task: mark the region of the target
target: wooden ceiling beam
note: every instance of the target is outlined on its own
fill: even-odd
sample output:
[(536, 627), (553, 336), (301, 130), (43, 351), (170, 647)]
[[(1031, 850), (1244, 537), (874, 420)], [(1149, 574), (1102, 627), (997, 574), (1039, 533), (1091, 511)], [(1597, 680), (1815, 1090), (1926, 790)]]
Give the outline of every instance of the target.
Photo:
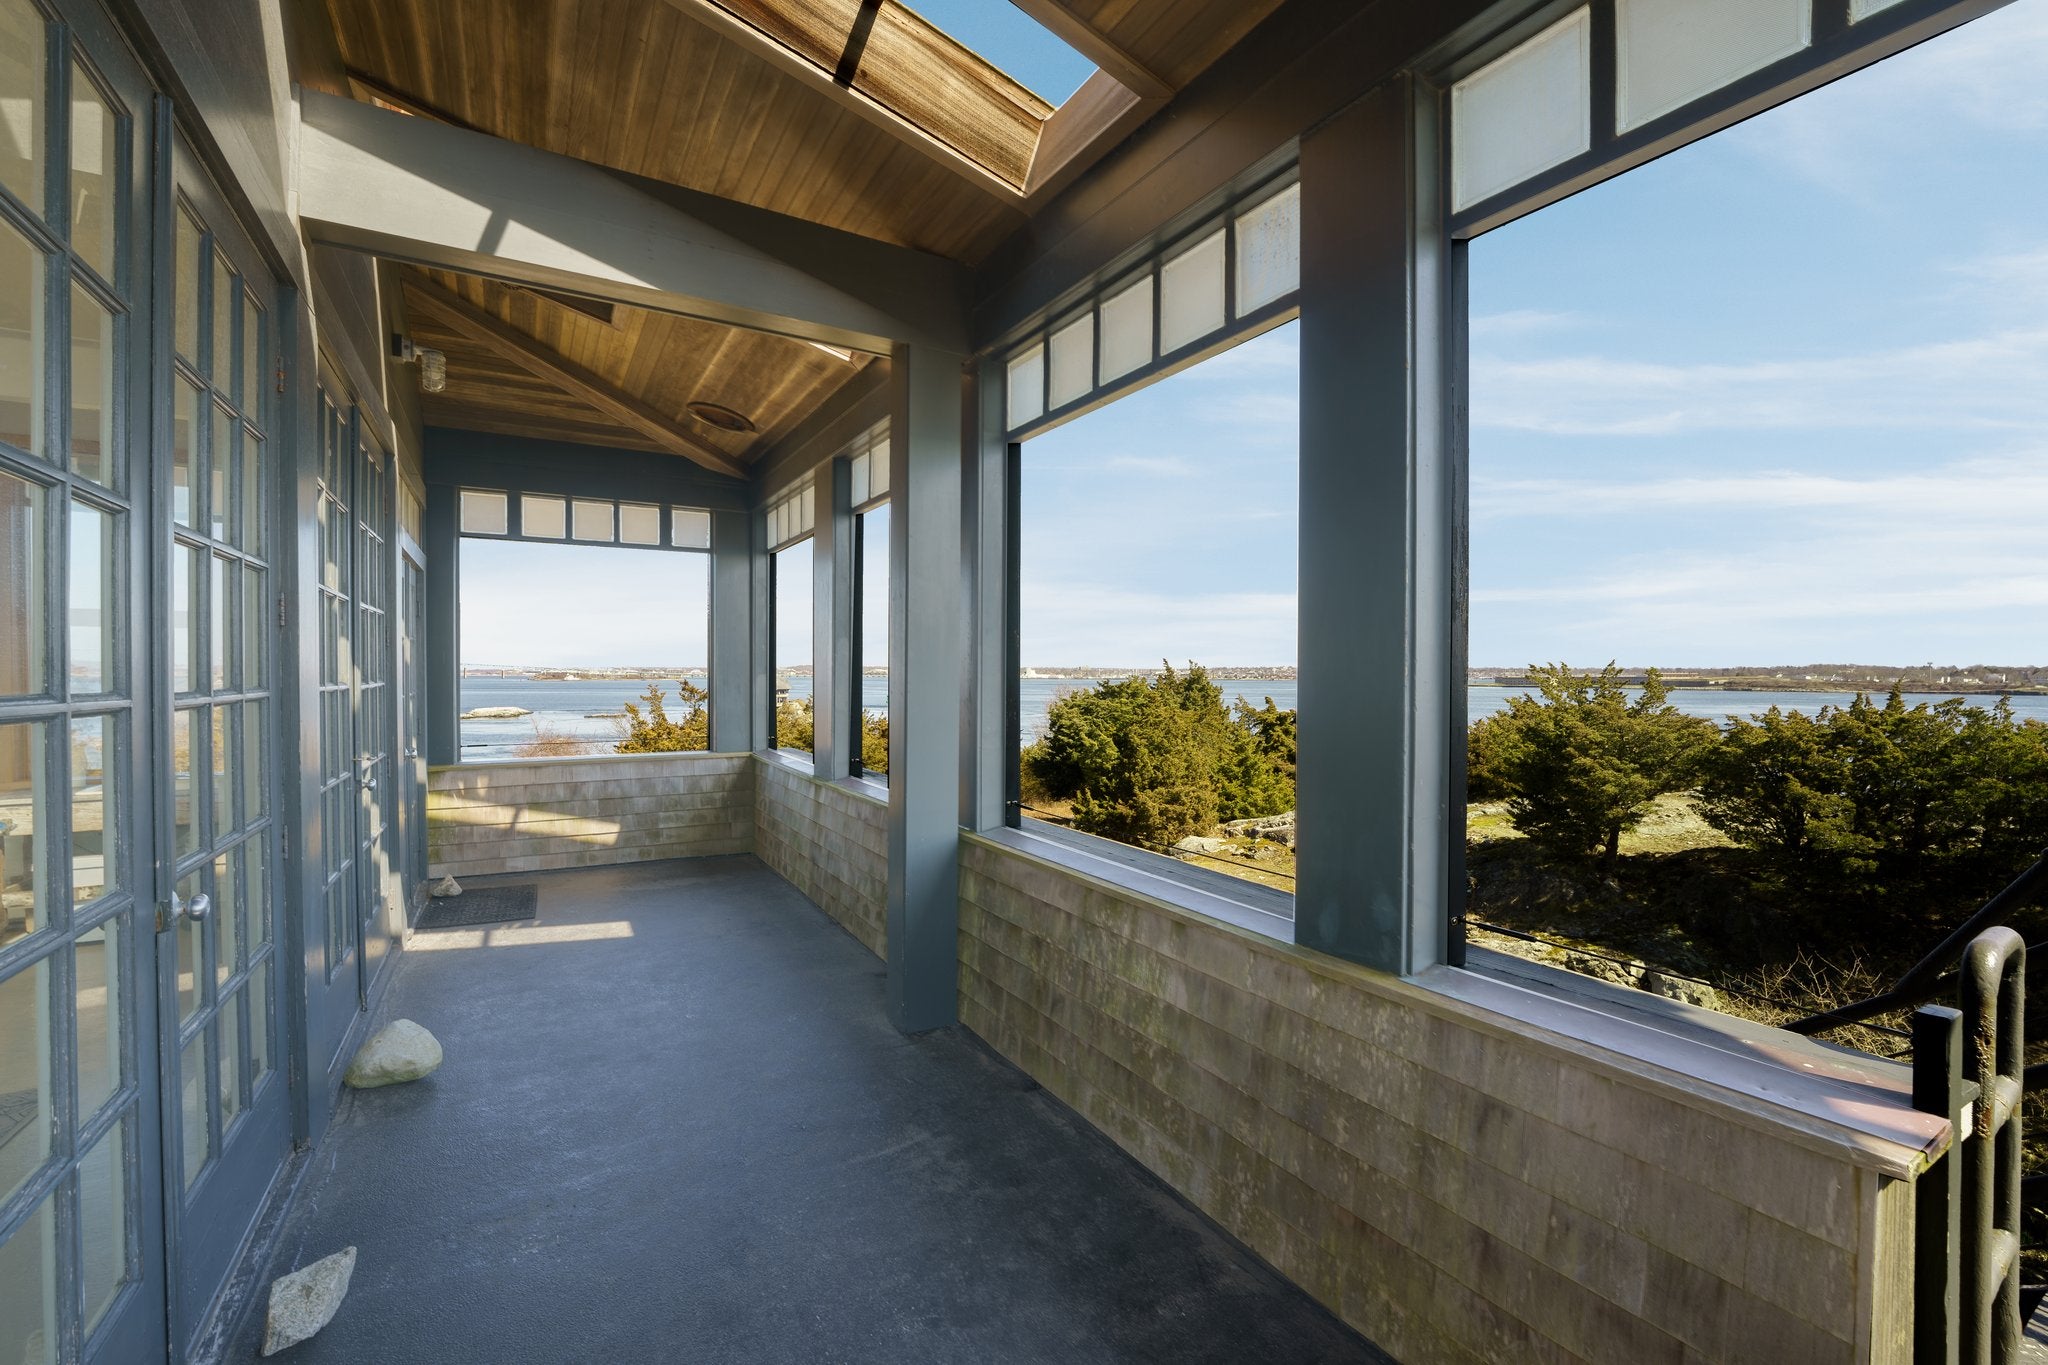
[(474, 342), (561, 391), (592, 406), (666, 450), (720, 474), (745, 480), (747, 467), (631, 395), (513, 329), (502, 320), (431, 281), (409, 276), (403, 285), (414, 301)]
[(1063, 0), (1009, 0), (1013, 4), (1143, 100), (1163, 100), (1171, 97), (1175, 87), (1099, 29), (1074, 13)]

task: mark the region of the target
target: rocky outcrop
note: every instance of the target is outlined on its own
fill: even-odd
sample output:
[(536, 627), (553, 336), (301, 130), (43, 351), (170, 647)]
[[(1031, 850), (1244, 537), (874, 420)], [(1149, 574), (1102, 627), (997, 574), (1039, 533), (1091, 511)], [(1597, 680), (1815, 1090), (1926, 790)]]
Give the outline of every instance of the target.
[(461, 714), (459, 720), (490, 720), (515, 719), (533, 714), (530, 710), (511, 706), (475, 708)]

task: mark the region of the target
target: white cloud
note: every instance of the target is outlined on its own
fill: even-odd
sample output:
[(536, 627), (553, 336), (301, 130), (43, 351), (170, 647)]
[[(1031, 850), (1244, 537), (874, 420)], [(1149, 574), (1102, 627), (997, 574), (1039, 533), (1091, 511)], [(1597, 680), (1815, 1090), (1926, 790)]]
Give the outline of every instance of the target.
[(1470, 317), (1468, 324), (1468, 335), (1472, 341), (1481, 343), (1526, 337), (1533, 334), (1542, 334), (1584, 325), (1586, 320), (1582, 315), (1568, 311), (1535, 309), (1514, 309)]
[(1475, 478), (1471, 492), (1474, 520), (1495, 521), (1518, 517), (1633, 516), (1678, 510), (1733, 510), (1760, 517), (1775, 513), (1840, 514), (1925, 527), (1938, 519), (1955, 526), (2034, 527), (2048, 523), (2048, 450), (2030, 456), (1962, 461), (1919, 472), (1863, 477), (1795, 471), (1770, 471), (1725, 475), (1691, 475), (1635, 481)]
[(1849, 355), (1743, 362), (1670, 363), (1595, 355), (1515, 358), (1476, 353), (1471, 360), (1474, 426), (1574, 435), (1661, 435), (1720, 430), (1988, 429), (2040, 427), (2048, 421), (2048, 326), (1991, 331), (1984, 335)]

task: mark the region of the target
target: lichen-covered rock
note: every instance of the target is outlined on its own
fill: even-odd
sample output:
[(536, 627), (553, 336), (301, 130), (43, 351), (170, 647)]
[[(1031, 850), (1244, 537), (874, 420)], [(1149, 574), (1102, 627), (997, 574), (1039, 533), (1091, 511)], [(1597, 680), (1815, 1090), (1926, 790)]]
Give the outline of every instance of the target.
[(348, 1290), (358, 1251), (351, 1246), (273, 1281), (270, 1291), (262, 1353), (266, 1357), (313, 1337), (332, 1320)]
[(1708, 1009), (1719, 1009), (1723, 1006), (1718, 991), (1706, 983), (1665, 973), (1655, 968), (1644, 970), (1639, 985), (1645, 991), (1666, 998)]
[(443, 1060), (443, 1051), (434, 1034), (410, 1019), (400, 1019), (380, 1030), (365, 1043), (352, 1060), (344, 1078), (349, 1086), (360, 1089), (410, 1082), (421, 1078), (436, 1070)]

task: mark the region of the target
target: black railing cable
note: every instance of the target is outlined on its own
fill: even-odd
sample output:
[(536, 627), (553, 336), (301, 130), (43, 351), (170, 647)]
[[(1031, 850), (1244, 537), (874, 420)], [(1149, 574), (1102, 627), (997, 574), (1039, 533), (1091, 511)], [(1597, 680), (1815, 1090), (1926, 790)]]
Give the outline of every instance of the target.
[(1810, 1035), (1866, 1020), (1874, 1016), (1916, 1006), (1934, 997), (1971, 942), (1983, 930), (2002, 923), (2010, 913), (2048, 890), (2048, 849), (2035, 862), (1949, 934), (1934, 949), (1899, 978), (1889, 990), (1856, 1003), (1787, 1023), (1783, 1027), (1794, 1032)]

